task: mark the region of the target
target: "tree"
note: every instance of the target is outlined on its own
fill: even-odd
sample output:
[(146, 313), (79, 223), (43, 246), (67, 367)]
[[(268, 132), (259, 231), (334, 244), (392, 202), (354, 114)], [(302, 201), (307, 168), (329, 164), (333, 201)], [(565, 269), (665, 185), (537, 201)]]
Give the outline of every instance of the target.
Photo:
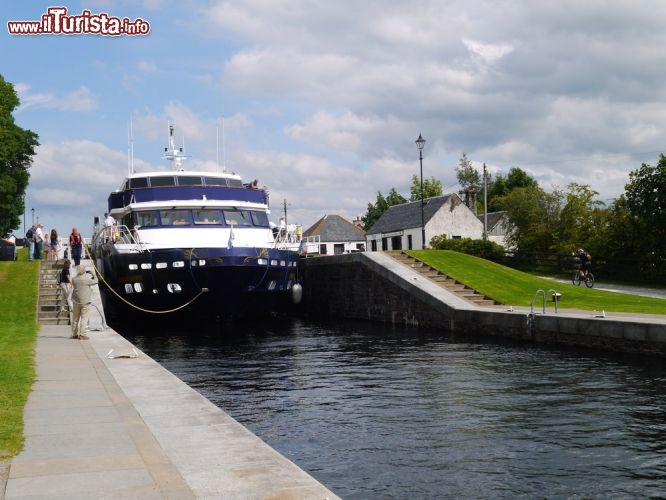
[(507, 211), (507, 218), (508, 232), (506, 240), (508, 246), (519, 252), (550, 252), (554, 250), (554, 231), (557, 227), (562, 206), (563, 194), (557, 190), (549, 194), (539, 187), (523, 187), (515, 189), (505, 196), (501, 197), (497, 201), (501, 209)]
[(20, 223), (20, 216), (24, 211), (24, 196), (29, 178), (28, 170), (31, 165), (35, 147), (38, 146), (38, 136), (34, 132), (20, 128), (14, 122), (12, 113), (20, 102), (12, 84), (8, 83), (0, 74), (0, 236), (19, 227)]
[(582, 185), (570, 182), (564, 195), (564, 204), (560, 212), (558, 226), (553, 235), (553, 250), (559, 252), (572, 252), (577, 248), (583, 247), (589, 250), (589, 242), (595, 238), (597, 231), (604, 228), (599, 226), (602, 215), (597, 209), (605, 204), (596, 198), (599, 193), (591, 189), (589, 185)]
[[(443, 193), (442, 183), (433, 176), (428, 179), (427, 178), (423, 180), (423, 199), (442, 195)], [(410, 201), (417, 201), (421, 199), (421, 187), (419, 177), (412, 175), (412, 184), (410, 190)]]
[(634, 222), (641, 230), (641, 248), (638, 257), (644, 260), (646, 266), (644, 270), (659, 269), (663, 270), (666, 264), (666, 157), (661, 153), (657, 166), (642, 164), (640, 168), (629, 173), (630, 182), (625, 186), (626, 198), (626, 206), (630, 213)]
[(466, 153), (463, 153), (459, 161), (459, 165), (456, 169), (456, 177), (461, 187), (460, 194), (464, 194), (468, 189), (472, 188), (477, 192), (481, 184), (481, 177), (478, 171), (473, 166), (471, 161), (467, 158)]
[(496, 200), (501, 197), (507, 195), (516, 188), (523, 187), (538, 187), (538, 182), (525, 171), (518, 167), (512, 167), (506, 177), (500, 174), (497, 175), (494, 180), (488, 183), (488, 202), (489, 212), (495, 211), (499, 210)]
[(374, 204), (368, 202), (368, 208), (366, 214), (362, 219), (366, 231), (370, 229), (386, 210), (391, 206), (408, 202), (407, 200), (394, 189), (396, 188), (391, 188), (387, 196), (385, 198), (378, 190), (376, 201)]

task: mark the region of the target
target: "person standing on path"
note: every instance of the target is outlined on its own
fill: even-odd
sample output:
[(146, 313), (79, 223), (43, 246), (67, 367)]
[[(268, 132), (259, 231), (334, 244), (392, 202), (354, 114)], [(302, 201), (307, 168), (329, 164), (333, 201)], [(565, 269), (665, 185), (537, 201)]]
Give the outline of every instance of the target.
[(97, 277), (85, 269), (83, 265), (76, 266), (77, 275), (72, 279), (73, 289), (72, 297), (73, 303), (72, 330), (72, 334), (71, 338), (77, 338), (81, 340), (88, 340), (87, 331), (88, 318), (92, 299), (92, 291), (91, 287), (98, 283)]
[(72, 305), (72, 278), (70, 270), (71, 265), (69, 260), (64, 260), (63, 268), (60, 273), (59, 285), (60, 285), (62, 297), (61, 304), (61, 310), (65, 310), (67, 306), (67, 310), (71, 312), (73, 308)]
[(42, 253), (43, 243), (45, 239), (44, 233), (43, 233), (41, 224), (37, 224), (34, 233), (33, 231), (34, 245), (35, 249), (34, 250), (34, 258), (38, 260), (42, 260)]
[(34, 235), (36, 231), (36, 227), (34, 223), (26, 233), (26, 238), (28, 245), (29, 251), (28, 253), (29, 261), (33, 261), (34, 257), (35, 249), (35, 242)]
[(74, 261), (74, 266), (79, 266), (82, 255), (82, 238), (78, 231), (76, 227), (74, 227), (69, 237), (69, 243), (71, 250), (71, 256)]

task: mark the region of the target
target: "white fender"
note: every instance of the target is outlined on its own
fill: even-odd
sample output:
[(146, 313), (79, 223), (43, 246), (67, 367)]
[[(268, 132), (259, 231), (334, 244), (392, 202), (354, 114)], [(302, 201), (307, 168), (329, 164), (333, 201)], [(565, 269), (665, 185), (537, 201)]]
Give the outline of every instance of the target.
[(298, 304), (300, 303), (302, 299), (303, 291), (302, 284), (301, 286), (298, 282), (292, 286), (292, 300), (294, 304)]

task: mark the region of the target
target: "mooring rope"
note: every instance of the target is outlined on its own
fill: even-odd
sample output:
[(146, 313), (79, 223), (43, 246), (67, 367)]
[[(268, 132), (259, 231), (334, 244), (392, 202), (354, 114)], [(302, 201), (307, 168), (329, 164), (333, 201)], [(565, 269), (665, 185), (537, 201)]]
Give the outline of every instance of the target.
[(87, 255), (91, 261), (93, 266), (101, 280), (114, 295), (126, 304), (139, 311), (151, 314), (164, 314), (176, 312), (188, 306), (200, 297), (204, 293), (208, 290), (202, 288), (196, 296), (184, 304), (172, 309), (159, 311), (146, 309), (131, 303), (114, 290), (110, 284), (105, 279), (101, 271), (97, 268), (96, 264), (89, 251), (87, 245), (84, 244), (83, 246)]

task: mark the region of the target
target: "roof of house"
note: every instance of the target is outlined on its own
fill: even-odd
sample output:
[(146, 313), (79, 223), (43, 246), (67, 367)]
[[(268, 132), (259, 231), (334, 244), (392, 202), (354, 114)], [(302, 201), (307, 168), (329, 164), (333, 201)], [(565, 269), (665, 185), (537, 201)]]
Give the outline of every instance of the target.
[(330, 214), (332, 215), (325, 215), (303, 233), (304, 237), (319, 235), (321, 242), (336, 242), (359, 241), (365, 241), (365, 232), (361, 229), (339, 215)]
[[(380, 217), (366, 234), (374, 234), (385, 233), (418, 227), (421, 227), (422, 222), (421, 217), (421, 200), (412, 202), (390, 206)], [(459, 197), (456, 193), (424, 199), (424, 207), (423, 214), (424, 222), (427, 223), (444, 204), (448, 201), (451, 196)]]
[[(492, 232), (492, 230), (506, 214), (506, 211), (499, 211), (495, 212), (489, 212), (487, 215), (488, 222), (487, 223), (487, 230)], [(484, 213), (477, 216), (479, 220), (483, 223), (484, 221)]]

